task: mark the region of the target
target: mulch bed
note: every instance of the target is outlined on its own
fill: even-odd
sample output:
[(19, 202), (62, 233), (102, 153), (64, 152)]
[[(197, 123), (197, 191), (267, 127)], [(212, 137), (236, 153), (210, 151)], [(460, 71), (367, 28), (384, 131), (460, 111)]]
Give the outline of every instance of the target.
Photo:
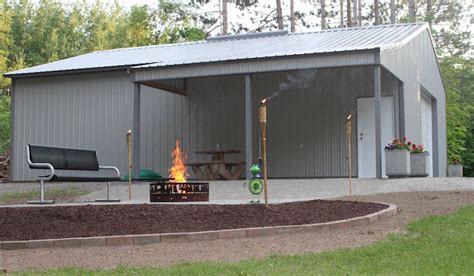
[(375, 203), (344, 201), (314, 200), (312, 201), (298, 202), (270, 205), (269, 209), (261, 205), (154, 205), (150, 204), (130, 205), (101, 205), (67, 206), (0, 208), (0, 241), (26, 240), (60, 238), (140, 234), (205, 231), (227, 229), (285, 225), (297, 225), (335, 221), (369, 214), (387, 208), (387, 205)]

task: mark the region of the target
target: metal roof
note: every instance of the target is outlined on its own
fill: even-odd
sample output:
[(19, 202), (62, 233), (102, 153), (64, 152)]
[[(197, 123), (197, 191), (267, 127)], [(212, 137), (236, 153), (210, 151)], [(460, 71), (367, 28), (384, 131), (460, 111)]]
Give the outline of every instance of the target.
[(350, 28), (334, 29), (312, 32), (286, 34), (279, 32), (272, 34), (256, 36), (247, 35), (229, 36), (225, 39), (210, 39), (205, 41), (118, 49), (99, 51), (7, 73), (5, 76), (10, 77), (34, 74), (43, 74), (82, 70), (105, 70), (116, 67), (145, 68), (202, 63), (262, 58), (325, 53), (330, 53), (376, 49), (384, 51), (400, 47), (427, 28), (426, 24), (401, 24), (397, 25), (384, 25)]

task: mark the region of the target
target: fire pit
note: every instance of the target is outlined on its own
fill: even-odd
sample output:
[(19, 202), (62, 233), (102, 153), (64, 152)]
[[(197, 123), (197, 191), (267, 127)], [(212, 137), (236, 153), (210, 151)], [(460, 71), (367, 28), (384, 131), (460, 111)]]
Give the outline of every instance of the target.
[(209, 183), (205, 182), (156, 182), (150, 184), (150, 202), (182, 202), (205, 201), (209, 201)]
[(173, 150), (171, 155), (173, 159), (172, 166), (169, 171), (170, 173), (170, 178), (164, 179), (158, 182), (150, 183), (150, 202), (182, 202), (205, 201), (209, 201), (209, 183), (205, 182), (188, 182), (187, 179), (188, 176), (185, 161), (186, 157), (180, 146), (179, 140), (176, 140), (175, 149)]

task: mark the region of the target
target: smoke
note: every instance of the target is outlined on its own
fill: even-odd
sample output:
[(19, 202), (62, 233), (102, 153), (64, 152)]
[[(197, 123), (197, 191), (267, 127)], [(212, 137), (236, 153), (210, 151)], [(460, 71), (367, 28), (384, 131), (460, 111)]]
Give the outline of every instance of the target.
[(273, 93), (273, 94), (266, 98), (261, 101), (262, 105), (263, 103), (267, 104), (280, 95), (284, 92), (294, 88), (298, 89), (305, 88), (309, 87), (311, 83), (314, 79), (319, 70), (315, 69), (312, 69), (310, 70), (301, 70), (291, 73), (287, 74), (287, 80), (280, 83), (279, 85), (279, 89)]

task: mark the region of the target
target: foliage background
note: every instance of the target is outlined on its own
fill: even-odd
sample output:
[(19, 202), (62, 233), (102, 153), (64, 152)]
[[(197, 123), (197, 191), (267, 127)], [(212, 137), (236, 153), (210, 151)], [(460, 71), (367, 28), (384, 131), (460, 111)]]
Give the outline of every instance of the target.
[[(217, 0), (190, 0), (186, 1), (162, 0), (153, 1), (148, 5), (134, 5), (126, 9), (116, 1), (108, 4), (100, 1), (90, 4), (86, 1), (78, 1), (68, 5), (56, 0), (40, 0), (36, 1), (20, 0), (14, 1), (0, 0), (0, 156), (9, 148), (10, 126), (10, 80), (2, 76), (4, 72), (49, 62), (98, 50), (126, 47), (199, 40), (219, 31), (220, 14), (214, 11)], [(474, 176), (474, 117), (474, 78), (472, 57), (468, 55), (470, 48), (470, 33), (460, 30), (460, 20), (463, 7), (455, 1), (431, 1), (432, 9), (428, 10), (421, 2), (418, 8), (417, 21), (429, 23), (436, 46), (447, 97), (448, 160), (460, 159), (464, 166), (465, 176)], [(241, 18), (253, 17), (248, 21), (258, 27), (254, 31), (266, 31), (276, 29), (274, 8), (267, 4), (263, 5), (264, 0), (240, 1), (229, 2), (231, 13), (241, 13)], [(321, 2), (307, 0), (305, 10), (295, 12), (298, 29), (318, 27), (320, 12), (318, 8)], [(252, 30), (242, 21), (231, 22), (231, 33), (247, 32)], [(407, 22), (406, 1), (402, 1), (397, 7), (397, 18), (399, 22)], [(366, 1), (364, 8), (369, 11), (364, 18), (365, 26), (373, 22), (373, 5)], [(389, 6), (381, 2), (381, 23), (389, 23)], [(338, 18), (337, 6), (331, 0), (327, 7), (329, 16)], [(289, 22), (286, 15), (285, 22)]]

